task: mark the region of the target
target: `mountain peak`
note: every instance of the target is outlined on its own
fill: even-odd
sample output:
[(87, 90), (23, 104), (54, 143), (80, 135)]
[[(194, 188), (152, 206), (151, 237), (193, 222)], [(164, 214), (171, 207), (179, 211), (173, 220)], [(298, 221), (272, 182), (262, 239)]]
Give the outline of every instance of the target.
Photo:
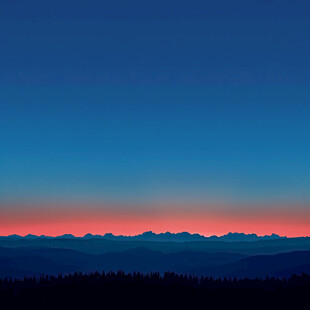
[(71, 239), (77, 238), (73, 235), (71, 234), (63, 234), (63, 235), (55, 237), (56, 238)]

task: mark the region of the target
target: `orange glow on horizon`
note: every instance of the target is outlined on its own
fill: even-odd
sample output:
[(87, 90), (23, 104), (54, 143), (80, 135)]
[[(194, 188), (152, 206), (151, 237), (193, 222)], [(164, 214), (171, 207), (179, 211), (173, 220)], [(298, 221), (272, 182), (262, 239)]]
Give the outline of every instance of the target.
[(87, 233), (98, 234), (112, 233), (118, 235), (136, 235), (150, 230), (156, 233), (169, 231), (175, 233), (185, 231), (192, 233), (198, 233), (206, 236), (215, 235), (222, 235), (232, 232), (255, 233), (259, 235), (269, 235), (273, 233), (289, 237), (310, 236), (310, 213), (307, 208), (286, 208), (279, 210), (274, 208), (254, 209), (247, 210), (243, 209), (211, 208), (204, 210), (195, 207), (185, 209), (169, 208), (157, 210), (152, 209), (144, 210), (140, 209), (130, 210), (107, 208), (102, 209), (94, 207), (82, 208), (67, 206), (61, 208), (57, 206), (45, 208), (34, 207), (30, 208), (0, 208), (0, 235), (4, 236), (12, 234), (24, 235), (28, 234), (56, 236), (68, 233), (81, 237)]

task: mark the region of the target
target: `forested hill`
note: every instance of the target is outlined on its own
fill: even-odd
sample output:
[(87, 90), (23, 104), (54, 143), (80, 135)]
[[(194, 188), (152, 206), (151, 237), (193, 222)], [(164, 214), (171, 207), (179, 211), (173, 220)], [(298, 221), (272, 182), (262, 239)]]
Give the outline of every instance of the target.
[(307, 304), (310, 291), (310, 276), (306, 274), (291, 277), (287, 280), (270, 278), (264, 279), (215, 279), (204, 277), (185, 276), (167, 272), (162, 276), (157, 273), (144, 274), (138, 273), (126, 274), (122, 272), (100, 273), (96, 272), (89, 274), (78, 273), (54, 277), (43, 276), (39, 278), (32, 277), (14, 281), (6, 279), (0, 280), (0, 293), (1, 305), (6, 309), (68, 309), (185, 309), (244, 309), (285, 309), (289, 307), (293, 309), (300, 309)]

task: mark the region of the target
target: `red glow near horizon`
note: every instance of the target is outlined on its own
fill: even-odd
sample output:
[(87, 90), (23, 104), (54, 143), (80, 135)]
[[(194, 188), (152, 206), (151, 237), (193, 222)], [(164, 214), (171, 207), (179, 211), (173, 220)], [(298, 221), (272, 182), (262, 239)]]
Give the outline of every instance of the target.
[(0, 235), (18, 234), (23, 235), (29, 234), (54, 236), (69, 233), (80, 237), (87, 233), (98, 234), (112, 233), (118, 235), (136, 235), (150, 230), (156, 233), (169, 231), (173, 233), (185, 231), (192, 233), (197, 233), (208, 236), (213, 235), (223, 235), (229, 232), (255, 233), (259, 235), (269, 235), (273, 233), (289, 237), (310, 236), (310, 212), (305, 209), (288, 209), (279, 211), (271, 210), (243, 210), (235, 211), (220, 209), (205, 211), (197, 209), (178, 210), (169, 208), (155, 211), (108, 209), (102, 210), (94, 208), (77, 208), (69, 207), (61, 208), (52, 206), (48, 208), (30, 208), (22, 209), (10, 208), (0, 211)]

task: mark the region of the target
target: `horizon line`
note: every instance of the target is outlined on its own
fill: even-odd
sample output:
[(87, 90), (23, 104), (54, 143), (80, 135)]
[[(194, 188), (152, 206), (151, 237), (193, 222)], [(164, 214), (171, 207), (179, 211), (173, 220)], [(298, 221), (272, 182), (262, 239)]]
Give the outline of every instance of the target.
[(206, 238), (218, 237), (216, 238), (224, 237), (230, 235), (238, 235), (251, 236), (255, 236), (259, 238), (267, 237), (276, 236), (280, 238), (299, 238), (310, 237), (310, 236), (302, 235), (304, 236), (289, 237), (285, 235), (281, 235), (274, 233), (262, 235), (259, 235), (255, 233), (247, 233), (234, 231), (230, 231), (225, 234), (218, 234), (205, 235), (197, 232), (193, 233), (187, 231), (183, 231), (175, 232), (165, 231), (158, 233), (148, 230), (150, 231), (145, 231), (141, 233), (135, 234), (130, 235), (130, 234), (125, 235), (121, 234), (114, 234), (110, 232), (107, 232), (103, 234), (86, 233), (81, 235), (75, 235), (71, 233), (66, 233), (58, 235), (32, 234), (33, 233), (23, 234), (17, 234), (1, 235), (0, 238), (10, 237), (14, 236), (18, 236), (24, 238), (28, 236), (39, 237), (37, 238), (43, 237), (47, 237), (54, 238), (66, 236), (71, 236), (75, 238), (83, 238), (87, 236), (99, 237), (103, 237), (107, 235), (111, 235), (115, 237), (129, 237), (127, 238), (141, 236), (147, 233), (151, 233), (158, 236), (159, 235), (169, 234), (172, 235), (178, 235), (186, 233), (192, 236), (197, 235)]

